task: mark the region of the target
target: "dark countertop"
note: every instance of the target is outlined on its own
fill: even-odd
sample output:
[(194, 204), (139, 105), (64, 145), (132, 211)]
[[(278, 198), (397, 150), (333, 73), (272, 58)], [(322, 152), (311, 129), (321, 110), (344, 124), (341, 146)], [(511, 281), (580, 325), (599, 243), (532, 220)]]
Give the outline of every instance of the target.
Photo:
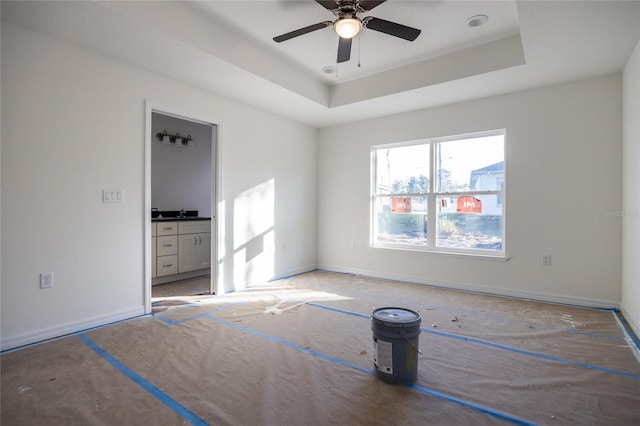
[(198, 217), (200, 216), (192, 217), (189, 216), (185, 217), (168, 217), (156, 218), (152, 218), (152, 223), (155, 222), (166, 222), (177, 221), (175, 222), (184, 221), (209, 221), (212, 219), (209, 217)]

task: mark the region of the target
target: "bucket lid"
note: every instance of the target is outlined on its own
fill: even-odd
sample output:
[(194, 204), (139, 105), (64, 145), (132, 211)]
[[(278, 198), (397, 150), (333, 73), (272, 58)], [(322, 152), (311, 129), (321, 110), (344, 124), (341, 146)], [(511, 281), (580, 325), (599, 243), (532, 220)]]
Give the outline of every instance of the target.
[(420, 314), (414, 311), (402, 308), (392, 307), (384, 307), (376, 309), (372, 312), (372, 318), (375, 320), (381, 321), (391, 326), (395, 326), (400, 327), (417, 325), (421, 322), (421, 318)]

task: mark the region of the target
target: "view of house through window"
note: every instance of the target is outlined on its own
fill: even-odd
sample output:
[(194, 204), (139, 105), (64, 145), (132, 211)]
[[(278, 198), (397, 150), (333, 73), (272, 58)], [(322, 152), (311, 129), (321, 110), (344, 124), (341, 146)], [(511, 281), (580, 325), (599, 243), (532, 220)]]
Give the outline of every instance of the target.
[(504, 151), (505, 130), (499, 130), (472, 134), (378, 146), (372, 147), (372, 246), (466, 253), (474, 253), (504, 256), (504, 246), (505, 160)]

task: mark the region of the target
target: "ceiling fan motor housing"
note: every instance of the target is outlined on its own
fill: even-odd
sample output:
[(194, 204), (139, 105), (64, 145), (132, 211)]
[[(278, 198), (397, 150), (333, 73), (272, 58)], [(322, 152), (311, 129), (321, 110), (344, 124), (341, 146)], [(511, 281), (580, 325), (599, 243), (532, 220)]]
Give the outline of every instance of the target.
[(344, 1), (346, 2), (341, 2), (338, 6), (336, 10), (336, 14), (340, 19), (349, 18), (356, 18), (356, 15), (361, 12), (365, 11), (358, 6), (357, 2), (349, 1)]

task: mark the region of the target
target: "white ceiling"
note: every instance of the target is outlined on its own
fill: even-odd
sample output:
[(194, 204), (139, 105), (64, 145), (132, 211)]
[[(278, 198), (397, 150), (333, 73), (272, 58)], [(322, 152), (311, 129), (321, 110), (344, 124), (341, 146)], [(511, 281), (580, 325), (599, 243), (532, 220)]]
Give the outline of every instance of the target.
[[(338, 37), (331, 27), (321, 30), (278, 44), (273, 41), (273, 37), (302, 27), (336, 18), (332, 13), (313, 1), (286, 1), (243, 1), (187, 2), (190, 7), (250, 39), (259, 46), (298, 65), (319, 80), (330, 85), (334, 85), (427, 59), (486, 42), (519, 34), (518, 15), (514, 1), (481, 2), (477, 1), (407, 1), (389, 0), (359, 17), (373, 16), (421, 29), (422, 33), (413, 43), (371, 30), (364, 29), (353, 41), (352, 60), (339, 65), (339, 76), (322, 74), (321, 69), (326, 66), (335, 66)], [(477, 14), (491, 15), (490, 23), (472, 29), (465, 24), (466, 19)], [(359, 56), (361, 67), (357, 66)]]
[[(337, 37), (330, 27), (281, 43), (274, 43), (272, 37), (312, 24), (335, 19), (332, 14), (314, 1), (265, 0), (261, 1), (70, 1), (8, 1), (2, 0), (2, 19), (17, 23), (107, 55), (316, 127), (321, 127), (463, 101), (617, 72), (622, 69), (640, 37), (640, 1), (409, 1), (389, 0), (359, 17), (373, 16), (421, 29), (419, 38), (411, 42), (367, 29), (354, 39), (351, 60), (337, 66), (338, 74), (327, 75), (320, 70), (326, 66), (336, 66)], [(464, 22), (475, 14), (489, 15), (489, 21), (481, 27), (470, 28)]]

